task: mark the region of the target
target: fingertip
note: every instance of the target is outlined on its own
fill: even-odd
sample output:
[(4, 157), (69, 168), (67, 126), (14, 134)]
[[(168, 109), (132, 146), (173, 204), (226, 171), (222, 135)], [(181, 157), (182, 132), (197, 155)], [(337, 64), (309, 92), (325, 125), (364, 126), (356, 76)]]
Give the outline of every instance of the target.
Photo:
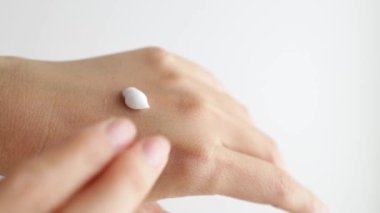
[(142, 139), (143, 147), (143, 153), (149, 165), (153, 167), (163, 167), (164, 164), (166, 164), (170, 150), (170, 145), (169, 140), (162, 136), (152, 136), (154, 137), (150, 137)]
[(106, 128), (106, 132), (105, 130), (109, 142), (113, 147), (118, 148), (124, 147), (129, 145), (133, 140), (136, 134), (136, 128), (132, 121), (130, 119), (124, 118), (111, 118), (105, 122)]
[[(83, 205), (91, 203), (90, 210), (96, 210), (98, 212), (114, 212), (113, 210), (128, 212), (134, 211), (147, 195), (153, 186), (166, 164), (170, 150), (170, 146), (168, 140), (162, 136), (144, 137), (127, 149), (123, 149), (119, 154), (103, 171), (91, 185), (78, 195), (76, 203), (74, 203), (68, 208), (78, 208)], [(97, 202), (100, 198), (104, 201), (101, 203)], [(92, 196), (97, 193), (96, 197)], [(125, 200), (129, 201), (126, 204)], [(111, 193), (113, 197), (109, 196)]]

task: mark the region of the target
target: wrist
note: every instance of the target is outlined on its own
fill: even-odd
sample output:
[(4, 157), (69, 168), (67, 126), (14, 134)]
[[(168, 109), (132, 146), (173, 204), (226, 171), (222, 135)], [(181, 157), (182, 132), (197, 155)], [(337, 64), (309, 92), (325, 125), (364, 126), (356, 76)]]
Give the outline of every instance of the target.
[[(89, 95), (90, 87), (87, 91), (82, 89), (86, 87), (85, 81), (80, 80), (83, 74), (75, 70), (75, 68), (67, 69), (65, 63), (48, 62), (31, 60), (11, 57), (2, 57), (0, 60), (0, 174), (6, 175), (10, 168), (14, 165), (43, 150), (56, 143), (61, 143), (74, 132), (82, 127), (98, 119), (104, 119), (104, 116), (99, 116), (89, 106), (93, 105), (95, 107), (100, 106), (97, 99), (86, 99)], [(84, 91), (79, 97), (75, 99), (77, 91)], [(77, 103), (87, 103), (77, 105)]]
[(5, 169), (5, 165), (7, 160), (9, 140), (10, 139), (9, 135), (11, 134), (11, 127), (13, 123), (12, 114), (9, 110), (11, 108), (9, 100), (10, 92), (11, 91), (10, 84), (11, 79), (15, 79), (12, 77), (13, 71), (13, 66), (10, 64), (13, 64), (13, 58), (5, 57), (0, 57), (0, 115), (1, 113), (0, 120), (0, 174), (4, 174), (3, 171)]
[(33, 93), (35, 93), (34, 87), (36, 75), (37, 73), (29, 69), (28, 69), (30, 62), (26, 59), (11, 57), (0, 57), (0, 140), (0, 174), (6, 174), (9, 167), (16, 163), (20, 158), (20, 160), (30, 155), (32, 150), (40, 150), (41, 144), (33, 139), (32, 130), (38, 127), (37, 123), (40, 123), (41, 119), (36, 116), (36, 109), (33, 105)]

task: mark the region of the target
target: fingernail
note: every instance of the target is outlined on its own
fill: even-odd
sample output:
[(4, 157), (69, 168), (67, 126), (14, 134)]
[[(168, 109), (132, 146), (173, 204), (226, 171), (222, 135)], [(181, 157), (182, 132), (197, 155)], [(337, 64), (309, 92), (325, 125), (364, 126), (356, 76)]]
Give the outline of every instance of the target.
[(154, 167), (158, 167), (165, 163), (166, 159), (167, 160), (170, 149), (170, 145), (168, 141), (168, 140), (163, 137), (159, 136), (158, 136), (150, 138), (144, 139), (143, 140), (143, 151), (146, 158), (149, 164)]
[(130, 120), (126, 119), (114, 119), (108, 122), (106, 129), (106, 133), (111, 144), (113, 147), (118, 148), (124, 147), (131, 143), (132, 143), (134, 137), (136, 132), (135, 126), (134, 125)]

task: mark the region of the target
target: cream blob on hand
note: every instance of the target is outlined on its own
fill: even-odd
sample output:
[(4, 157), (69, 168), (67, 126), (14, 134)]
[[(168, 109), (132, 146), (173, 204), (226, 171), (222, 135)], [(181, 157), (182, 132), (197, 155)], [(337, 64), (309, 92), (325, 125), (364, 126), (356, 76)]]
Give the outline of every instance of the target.
[(122, 90), (122, 94), (124, 98), (125, 103), (129, 108), (137, 110), (146, 109), (150, 108), (147, 97), (146, 96), (143, 92), (134, 87), (129, 87)]

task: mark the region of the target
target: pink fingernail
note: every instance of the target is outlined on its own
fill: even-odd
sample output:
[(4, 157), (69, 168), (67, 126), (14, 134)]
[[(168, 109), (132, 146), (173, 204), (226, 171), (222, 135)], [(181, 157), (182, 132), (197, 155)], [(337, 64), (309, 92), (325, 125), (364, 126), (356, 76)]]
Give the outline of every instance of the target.
[(130, 120), (126, 119), (114, 119), (108, 123), (106, 129), (106, 133), (108, 137), (109, 141), (115, 148), (119, 148), (124, 147), (131, 143), (132, 143), (134, 137), (136, 132), (135, 126), (134, 125)]
[(150, 138), (144, 139), (143, 150), (145, 156), (149, 164), (154, 167), (160, 167), (167, 160), (170, 149), (170, 145), (168, 141), (163, 137), (158, 136)]

